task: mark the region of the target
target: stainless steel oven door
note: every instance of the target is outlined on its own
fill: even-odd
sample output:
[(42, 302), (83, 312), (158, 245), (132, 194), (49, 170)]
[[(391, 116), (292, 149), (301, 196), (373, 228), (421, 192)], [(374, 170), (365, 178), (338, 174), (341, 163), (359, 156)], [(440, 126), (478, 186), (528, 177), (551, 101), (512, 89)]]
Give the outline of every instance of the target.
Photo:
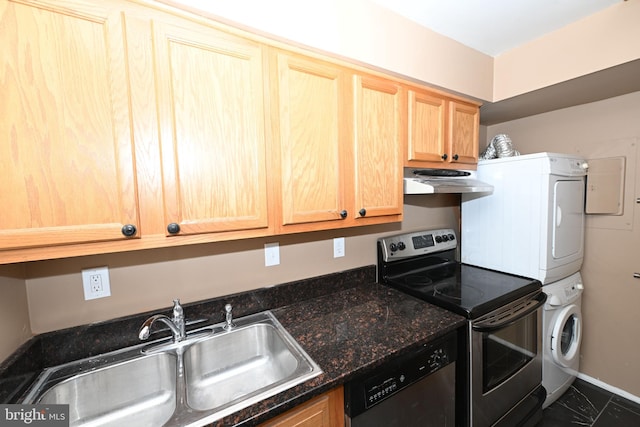
[(470, 367), (471, 418), (473, 427), (491, 426), (542, 384), (542, 347), (541, 343), (542, 321), (542, 307), (547, 296), (542, 292), (535, 292), (471, 322), (469, 334), (471, 342)]

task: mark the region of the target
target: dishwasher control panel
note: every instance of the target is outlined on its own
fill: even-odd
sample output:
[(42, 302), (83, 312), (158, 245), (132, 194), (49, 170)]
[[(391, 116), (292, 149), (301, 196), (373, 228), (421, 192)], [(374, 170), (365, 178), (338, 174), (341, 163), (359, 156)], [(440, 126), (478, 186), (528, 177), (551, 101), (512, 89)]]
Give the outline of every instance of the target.
[(456, 344), (456, 335), (453, 333), (444, 338), (425, 344), (420, 348), (390, 361), (373, 371), (364, 379), (352, 381), (346, 385), (345, 407), (348, 415), (354, 416), (385, 400), (425, 377), (434, 374), (439, 370), (455, 361), (457, 357)]

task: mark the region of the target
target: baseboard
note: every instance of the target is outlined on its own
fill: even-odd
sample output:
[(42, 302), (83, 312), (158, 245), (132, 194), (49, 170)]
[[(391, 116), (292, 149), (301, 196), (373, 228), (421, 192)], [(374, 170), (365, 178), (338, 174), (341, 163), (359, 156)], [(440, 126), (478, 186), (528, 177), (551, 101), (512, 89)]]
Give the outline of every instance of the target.
[(585, 381), (625, 398), (634, 402), (640, 404), (640, 397), (634, 395), (616, 387), (608, 384), (598, 379), (589, 376), (582, 373), (578, 373), (577, 377)]

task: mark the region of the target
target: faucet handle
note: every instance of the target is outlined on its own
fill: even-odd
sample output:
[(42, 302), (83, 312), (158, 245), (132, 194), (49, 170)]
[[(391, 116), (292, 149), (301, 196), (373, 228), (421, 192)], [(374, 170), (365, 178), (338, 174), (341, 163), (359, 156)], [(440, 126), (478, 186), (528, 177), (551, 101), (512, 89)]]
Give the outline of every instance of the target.
[(174, 320), (182, 318), (183, 320), (184, 316), (184, 312), (179, 299), (174, 299), (173, 302), (174, 306), (173, 307), (173, 318)]
[(181, 341), (185, 339), (186, 337), (185, 321), (184, 312), (179, 299), (174, 299), (173, 302), (174, 303), (173, 310), (173, 316), (172, 320), (178, 330), (179, 340)]

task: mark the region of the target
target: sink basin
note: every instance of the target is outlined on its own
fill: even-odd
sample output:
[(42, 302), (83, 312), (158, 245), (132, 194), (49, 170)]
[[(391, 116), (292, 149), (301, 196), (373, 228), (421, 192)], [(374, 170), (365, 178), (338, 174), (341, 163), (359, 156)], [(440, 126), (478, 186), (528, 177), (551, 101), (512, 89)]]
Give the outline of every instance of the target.
[(272, 324), (258, 324), (249, 326), (196, 343), (188, 348), (184, 354), (187, 400), (189, 406), (198, 410), (208, 410), (222, 407), (235, 401), (244, 400), (250, 396), (255, 396), (265, 391), (270, 391), (274, 394), (290, 387), (287, 383), (313, 371), (313, 367), (305, 358), (300, 356), (286, 339)]
[(70, 404), (70, 426), (110, 426), (137, 425), (160, 426), (170, 419), (176, 408), (176, 357), (168, 353), (159, 353), (138, 358), (77, 375), (58, 383), (47, 390), (38, 401), (42, 404)]
[(220, 323), (190, 332), (187, 340), (176, 343), (164, 339), (45, 369), (21, 403), (56, 404), (70, 404), (70, 426), (117, 426), (128, 425), (178, 427), (206, 425), (321, 374), (321, 370), (269, 311), (235, 319), (235, 327), (227, 332)]

